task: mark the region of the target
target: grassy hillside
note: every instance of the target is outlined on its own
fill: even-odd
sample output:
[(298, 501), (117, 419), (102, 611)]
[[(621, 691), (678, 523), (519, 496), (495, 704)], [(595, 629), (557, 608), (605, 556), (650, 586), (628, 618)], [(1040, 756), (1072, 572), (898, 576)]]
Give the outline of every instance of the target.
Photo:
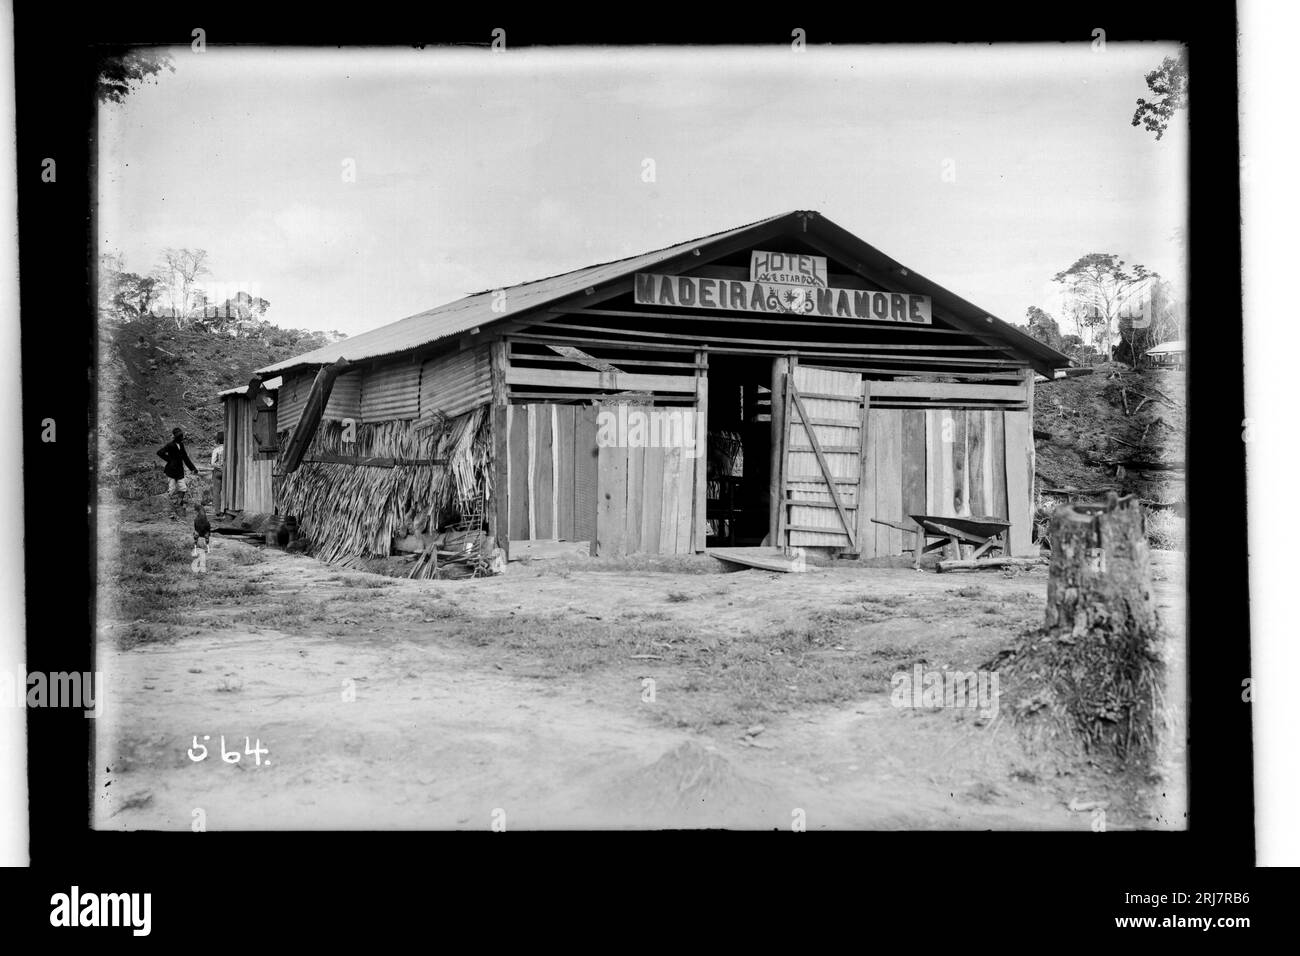
[(175, 319), (149, 316), (129, 323), (101, 325), (99, 341), (99, 464), (101, 488), (112, 488), (119, 497), (138, 499), (159, 494), (165, 486), (161, 460), (154, 454), (177, 426), (185, 431), (191, 459), (204, 472), (218, 431), (224, 427), (220, 391), (247, 383), (256, 369), (315, 348), (326, 340), (322, 334), (276, 329), (274, 336), (233, 336), (190, 324), (178, 329)]
[(1186, 373), (1172, 370), (1133, 370), (1117, 364), (1100, 367), (1091, 375), (1039, 384), (1036, 388), (1034, 418), (1039, 516), (1043, 520), (1054, 506), (1068, 500), (1066, 495), (1043, 494), (1054, 489), (1079, 491), (1082, 497), (1096, 498), (1104, 488), (1137, 495), (1154, 508), (1148, 520), (1149, 535), (1158, 547), (1181, 547), (1185, 492)]

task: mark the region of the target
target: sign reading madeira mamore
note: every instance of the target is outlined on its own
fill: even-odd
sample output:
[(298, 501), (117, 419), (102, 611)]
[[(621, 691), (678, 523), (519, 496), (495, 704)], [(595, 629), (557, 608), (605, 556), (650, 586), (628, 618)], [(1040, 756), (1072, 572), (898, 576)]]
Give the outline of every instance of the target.
[(634, 300), (636, 304), (751, 312), (850, 318), (858, 320), (915, 324), (932, 324), (931, 297), (917, 294), (722, 279), (637, 273), (635, 277)]

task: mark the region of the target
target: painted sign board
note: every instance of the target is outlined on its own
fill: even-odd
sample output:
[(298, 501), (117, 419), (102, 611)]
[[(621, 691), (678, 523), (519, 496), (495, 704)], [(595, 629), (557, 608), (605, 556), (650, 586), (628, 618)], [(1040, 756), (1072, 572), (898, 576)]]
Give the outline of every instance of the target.
[(750, 281), (786, 285), (799, 285), (825, 288), (830, 285), (827, 258), (818, 256), (758, 251), (751, 252)]
[(931, 297), (915, 294), (687, 276), (636, 273), (634, 283), (634, 300), (637, 304), (761, 313), (770, 313), (908, 324), (932, 324)]

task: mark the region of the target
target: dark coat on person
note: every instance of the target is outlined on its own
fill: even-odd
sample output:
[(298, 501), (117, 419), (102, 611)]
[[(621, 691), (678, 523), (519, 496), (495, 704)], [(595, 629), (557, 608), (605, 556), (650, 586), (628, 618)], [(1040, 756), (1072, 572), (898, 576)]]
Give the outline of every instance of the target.
[(197, 473), (197, 469), (190, 459), (185, 448), (183, 439), (173, 439), (158, 450), (157, 455), (165, 461), (164, 474), (169, 478), (178, 480), (184, 477), (184, 470), (187, 466), (191, 472)]

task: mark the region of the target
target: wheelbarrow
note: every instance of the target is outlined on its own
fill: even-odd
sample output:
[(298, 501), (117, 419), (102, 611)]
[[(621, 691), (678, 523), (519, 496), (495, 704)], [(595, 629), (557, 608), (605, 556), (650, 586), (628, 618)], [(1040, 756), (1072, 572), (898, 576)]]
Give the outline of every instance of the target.
[(968, 560), (977, 560), (996, 548), (1005, 554), (1007, 550), (1006, 536), (1011, 524), (1006, 520), (990, 516), (950, 516), (910, 515), (920, 530), (914, 554), (914, 567), (919, 570), (921, 555), (951, 546), (953, 559), (961, 560), (963, 544), (972, 546), (973, 551)]

